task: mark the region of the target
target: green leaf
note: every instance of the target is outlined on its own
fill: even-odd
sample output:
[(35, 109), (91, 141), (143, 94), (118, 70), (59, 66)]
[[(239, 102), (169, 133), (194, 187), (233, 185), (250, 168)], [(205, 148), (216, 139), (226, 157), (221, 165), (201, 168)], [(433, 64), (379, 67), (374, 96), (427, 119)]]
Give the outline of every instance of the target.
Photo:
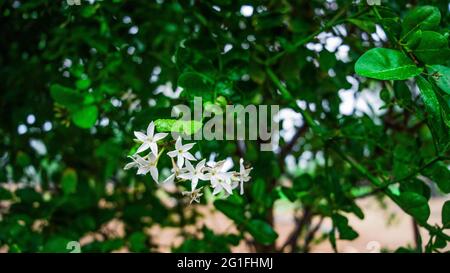
[(225, 214), (225, 215), (239, 224), (244, 222), (246, 218), (245, 217), (244, 211), (243, 207), (235, 203), (233, 203), (227, 200), (218, 200), (214, 202), (215, 207), (220, 211)]
[(193, 120), (185, 121), (186, 120), (164, 119), (159, 119), (155, 121), (155, 125), (156, 129), (160, 132), (174, 132), (183, 133), (187, 135), (191, 135), (196, 133), (196, 132), (202, 128), (202, 122)]
[(85, 90), (89, 88), (91, 84), (91, 82), (89, 78), (83, 78), (85, 79), (80, 79), (76, 81), (76, 84), (75, 82), (77, 88), (81, 90)]
[(246, 224), (246, 228), (250, 234), (254, 237), (256, 241), (262, 244), (268, 245), (274, 243), (278, 236), (278, 235), (269, 224), (261, 220), (257, 219), (252, 220)]
[(431, 75), (431, 77), (439, 88), (445, 92), (450, 95), (450, 68), (446, 66), (440, 65), (432, 65), (427, 67)]
[(423, 171), (423, 174), (428, 177), (436, 183), (441, 191), (445, 193), (450, 193), (450, 171), (446, 165), (441, 162), (437, 162), (439, 163), (435, 163)]
[(446, 201), (443, 206), (442, 209), (441, 215), (442, 217), (442, 223), (444, 228), (449, 229), (450, 227), (450, 201)]
[(370, 34), (375, 32), (376, 30), (376, 26), (374, 22), (369, 20), (364, 20), (358, 19), (350, 18), (346, 20), (358, 27), (362, 30)]
[(256, 200), (261, 200), (261, 198), (263, 198), (266, 192), (266, 183), (264, 179), (260, 178), (258, 178), (253, 184), (252, 182), (251, 191), (251, 196)]
[(434, 91), (432, 86), (427, 80), (420, 76), (419, 75), (416, 79), (420, 92), (423, 101), (427, 110), (427, 111), (431, 116), (434, 121), (440, 121), (441, 119), (440, 111), (440, 107), (438, 99)]
[(398, 200), (400, 205), (404, 211), (412, 216), (420, 223), (426, 223), (430, 215), (430, 209), (428, 205), (427, 200), (424, 196), (414, 192), (404, 192), (400, 194)]
[(439, 9), (433, 6), (420, 6), (407, 13), (403, 20), (402, 27), (402, 36), (405, 37), (414, 31), (418, 29), (425, 30), (430, 30), (434, 29), (438, 26), (441, 19), (441, 15)]
[(207, 77), (199, 73), (193, 72), (186, 72), (181, 74), (178, 80), (178, 86), (183, 88), (183, 93), (191, 97), (196, 97), (194, 96), (202, 97), (207, 100), (212, 98), (213, 91), (212, 87), (207, 82)]
[(66, 169), (63, 173), (61, 183), (61, 187), (65, 195), (66, 194), (71, 194), (76, 192), (77, 184), (78, 183), (77, 174), (74, 169), (70, 168), (68, 169)]
[(97, 119), (98, 115), (98, 111), (97, 107), (93, 105), (88, 105), (90, 106), (83, 106), (72, 113), (72, 119), (75, 125), (76, 125), (81, 128), (88, 129), (86, 128), (91, 128), (95, 123)]
[(446, 37), (441, 34), (437, 32), (429, 31), (423, 31), (420, 40), (413, 50), (414, 55), (420, 60), (428, 64), (432, 64), (445, 63), (450, 56), (450, 51), (448, 47), (448, 41)]
[(79, 106), (83, 101), (83, 95), (74, 90), (58, 84), (53, 84), (50, 88), (50, 93), (55, 102), (67, 107), (70, 109)]
[(344, 216), (339, 214), (335, 214), (334, 216), (333, 214), (333, 222), (335, 226), (336, 226), (339, 233), (339, 238), (343, 240), (352, 240), (358, 237), (358, 233), (351, 227), (348, 224), (348, 219)]
[(374, 48), (363, 54), (357, 61), (355, 65), (355, 70), (358, 75), (381, 80), (405, 80), (415, 76), (421, 73), (423, 69), (416, 66), (412, 60), (411, 60), (401, 52), (396, 50), (381, 48)]

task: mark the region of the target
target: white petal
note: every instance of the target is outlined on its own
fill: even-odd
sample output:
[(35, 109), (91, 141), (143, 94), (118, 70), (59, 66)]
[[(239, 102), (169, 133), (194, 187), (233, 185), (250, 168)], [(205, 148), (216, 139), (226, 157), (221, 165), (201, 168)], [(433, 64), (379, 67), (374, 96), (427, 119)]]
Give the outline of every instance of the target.
[(177, 158), (177, 164), (179, 168), (182, 168), (184, 163), (184, 157), (180, 155), (178, 155)]
[(139, 167), (139, 168), (137, 172), (138, 175), (143, 175), (147, 174), (150, 170), (150, 167), (148, 166), (143, 166)]
[(188, 161), (186, 161), (185, 164), (186, 164), (186, 168), (189, 172), (193, 173), (195, 170), (192, 164)]
[(166, 154), (170, 157), (174, 157), (178, 155), (178, 154), (177, 150), (174, 150), (169, 152)]
[(198, 179), (193, 179), (191, 185), (191, 190), (194, 191), (195, 190), (198, 183)]
[(149, 142), (146, 142), (142, 143), (142, 145), (138, 148), (137, 153), (138, 153), (142, 152), (146, 150), (150, 147), (150, 143)]
[(179, 136), (176, 141), (175, 146), (176, 150), (180, 150), (182, 146), (181, 139), (181, 137)]
[(197, 177), (201, 180), (205, 181), (209, 180), (209, 178), (206, 174), (200, 173), (196, 175), (198, 176)]
[(183, 179), (190, 180), (194, 177), (193, 176), (192, 173), (182, 173), (184, 174), (180, 174), (178, 177)]
[(185, 152), (191, 149), (195, 144), (196, 143), (191, 143), (183, 145), (181, 149)]
[(216, 195), (222, 191), (222, 187), (221, 186), (217, 186), (216, 188), (215, 186), (213, 193), (211, 194)]
[(133, 161), (134, 162), (131, 162), (127, 164), (124, 166), (124, 170), (127, 170), (137, 166), (138, 165), (137, 163)]
[(154, 127), (154, 122), (152, 121), (147, 128), (147, 134), (148, 136), (153, 137), (154, 133), (154, 129), (155, 125)]
[(149, 146), (151, 150), (151, 151), (156, 157), (158, 154), (158, 147), (156, 143), (153, 142), (149, 144)]
[(230, 194), (232, 194), (232, 192), (231, 185), (227, 183), (223, 183), (221, 184), (224, 189)]
[(183, 156), (184, 157), (189, 160), (194, 161), (196, 160), (194, 156), (190, 153), (188, 152), (186, 152), (182, 154)]
[(152, 166), (151, 168), (150, 166), (150, 173), (153, 179), (157, 184), (158, 182), (158, 169), (156, 167)]
[(147, 137), (144, 133), (136, 131), (135, 130), (134, 134), (138, 140), (143, 141), (144, 141), (148, 138)]
[(169, 134), (167, 133), (158, 133), (154, 135), (153, 140), (155, 142), (156, 142), (163, 139), (164, 138)]
[(175, 174), (174, 173), (172, 174), (163, 181), (162, 183), (166, 183), (170, 182), (170, 183), (174, 181), (175, 177)]
[(204, 167), (205, 165), (206, 159), (201, 160), (198, 164), (197, 162), (196, 169), (197, 171), (201, 171)]

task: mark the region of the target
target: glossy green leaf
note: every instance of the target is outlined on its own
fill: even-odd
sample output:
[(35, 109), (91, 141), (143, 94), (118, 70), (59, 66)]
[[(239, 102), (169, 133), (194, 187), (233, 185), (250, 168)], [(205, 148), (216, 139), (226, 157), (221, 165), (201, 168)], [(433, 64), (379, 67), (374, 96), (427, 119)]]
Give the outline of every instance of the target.
[(250, 221), (245, 225), (248, 232), (254, 237), (256, 241), (262, 244), (266, 244), (266, 245), (274, 243), (275, 241), (278, 237), (278, 235), (271, 226), (267, 223), (261, 220), (257, 219), (254, 219)]
[(423, 69), (415, 65), (414, 62), (401, 52), (396, 50), (381, 48), (374, 48), (363, 54), (357, 61), (355, 65), (355, 70), (358, 75), (381, 80), (404, 80), (415, 76), (421, 73)]
[(430, 209), (428, 205), (427, 199), (423, 196), (414, 192), (404, 192), (400, 194), (398, 199), (400, 205), (404, 211), (414, 217), (417, 221), (421, 223), (425, 223), (428, 219), (430, 215)]
[(244, 212), (243, 207), (228, 200), (218, 200), (214, 202), (215, 207), (220, 211), (233, 220), (237, 223), (243, 223), (245, 220), (245, 216)]
[(440, 65), (430, 65), (432, 66), (428, 66), (429, 72), (431, 75), (431, 77), (439, 88), (445, 92), (450, 95), (450, 68), (446, 66)]
[(449, 229), (450, 227), (450, 201), (446, 201), (443, 206), (442, 208), (441, 215), (442, 220), (442, 224), (444, 228)]
[(337, 229), (339, 233), (339, 238), (343, 240), (352, 240), (358, 237), (358, 233), (350, 226), (348, 224), (348, 219), (344, 216), (339, 214), (335, 214), (333, 217), (333, 222)]
[(446, 37), (439, 33), (431, 31), (423, 31), (420, 40), (413, 50), (414, 55), (421, 61), (427, 64), (434, 64), (445, 63), (450, 57), (450, 50), (448, 46), (448, 40)]
[(93, 105), (88, 105), (90, 106), (83, 106), (72, 113), (72, 119), (75, 125), (76, 125), (81, 128), (86, 128), (84, 129), (90, 128), (94, 125), (97, 119), (98, 115), (98, 111), (97, 107)]
[(441, 15), (439, 9), (433, 6), (421, 6), (414, 9), (407, 13), (403, 20), (402, 27), (402, 36), (404, 37), (408, 35), (412, 32), (418, 29), (425, 30), (430, 30), (434, 29), (438, 26), (441, 19)]
[(83, 101), (83, 95), (80, 93), (74, 90), (64, 86), (57, 84), (53, 84), (50, 88), (50, 93), (55, 102), (67, 107), (70, 108), (76, 107), (80, 105)]

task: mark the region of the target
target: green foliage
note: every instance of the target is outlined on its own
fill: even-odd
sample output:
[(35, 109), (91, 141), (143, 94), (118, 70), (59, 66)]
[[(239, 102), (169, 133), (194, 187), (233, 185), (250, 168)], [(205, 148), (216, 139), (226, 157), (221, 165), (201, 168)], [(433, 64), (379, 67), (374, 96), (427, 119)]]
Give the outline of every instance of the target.
[[(109, 252), (119, 250), (135, 252), (169, 251), (182, 252), (230, 252), (236, 246), (251, 244), (256, 251), (307, 251), (326, 238), (338, 252), (340, 240), (355, 240), (361, 231), (352, 225), (351, 217), (365, 218), (365, 211), (358, 201), (369, 196), (381, 203), (390, 198), (429, 234), (429, 241), (415, 248), (400, 247), (396, 252), (443, 251), (450, 240), (446, 232), (450, 226), (450, 207), (447, 195), (450, 191), (450, 64), (448, 4), (444, 1), (382, 1), (381, 6), (368, 6), (366, 1), (208, 1), (82, 1), (80, 6), (69, 6), (66, 1), (2, 1), (0, 9), (4, 26), (1, 31), (0, 70), (2, 74), (0, 108), (0, 249), (12, 252), (71, 252), (70, 242), (82, 241), (81, 252)], [(194, 97), (203, 97), (203, 107), (224, 109), (228, 105), (278, 105), (297, 119), (281, 119), (281, 129), (292, 128), (280, 136), (279, 149), (274, 152), (262, 152), (259, 145), (266, 140), (222, 141), (197, 140), (194, 150), (204, 157), (230, 158), (236, 165), (241, 157), (253, 167), (251, 181), (245, 183), (243, 195), (236, 193), (226, 199), (205, 194), (196, 205), (181, 194), (190, 189), (182, 183), (162, 188), (146, 177), (122, 169), (139, 146), (132, 139), (133, 131), (144, 130), (152, 119), (158, 132), (173, 132), (191, 135), (202, 130), (209, 118), (171, 117), (172, 106), (183, 104), (193, 108)], [(286, 204), (295, 211), (293, 232), (282, 237), (276, 227), (277, 213), (284, 212)], [(430, 200), (437, 197), (446, 201), (442, 208), (442, 223), (430, 223)], [(218, 212), (229, 220), (230, 228), (212, 227), (204, 218)], [(179, 244), (169, 238), (163, 242), (152, 235), (167, 228), (184, 240)], [(346, 109), (350, 103), (348, 93), (360, 101), (370, 97), (367, 107)], [(162, 179), (173, 165), (168, 158), (158, 162)], [(251, 16), (244, 16), (240, 11), (243, 4), (254, 7)], [(331, 231), (323, 232), (322, 223), (331, 223)]]

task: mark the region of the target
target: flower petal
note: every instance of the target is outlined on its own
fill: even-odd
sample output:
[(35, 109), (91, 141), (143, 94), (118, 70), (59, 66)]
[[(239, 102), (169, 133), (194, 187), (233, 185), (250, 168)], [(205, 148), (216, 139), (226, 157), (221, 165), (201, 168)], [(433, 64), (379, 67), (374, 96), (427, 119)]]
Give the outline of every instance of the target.
[(158, 133), (153, 136), (153, 141), (156, 142), (165, 138), (168, 134), (169, 133)]
[(148, 144), (150, 145), (149, 146), (150, 148), (152, 153), (156, 156), (158, 155), (158, 147), (156, 143), (152, 142)]
[(181, 137), (179, 136), (176, 141), (175, 146), (176, 150), (180, 150), (182, 146)]
[(134, 131), (134, 134), (138, 140), (143, 141), (144, 141), (148, 138), (147, 137), (144, 133), (138, 131)]
[(222, 187), (230, 194), (232, 194), (232, 189), (230, 184), (226, 183), (221, 183)]
[(148, 142), (144, 142), (138, 149), (136, 153), (138, 153), (142, 152), (146, 150), (150, 147), (150, 143)]
[(154, 133), (154, 126), (155, 128), (154, 123), (153, 121), (148, 125), (147, 130), (147, 135), (151, 137), (153, 137)]
[(172, 158), (177, 156), (178, 154), (177, 150), (174, 150), (169, 152), (166, 154), (170, 157), (172, 157)]
[(196, 161), (195, 157), (190, 153), (188, 152), (186, 152), (182, 154), (184, 158), (185, 158), (192, 161)]
[(160, 183), (158, 181), (158, 169), (156, 167), (152, 166), (151, 168), (150, 166), (150, 173), (153, 179), (156, 183)]
[(195, 144), (196, 143), (188, 143), (190, 144), (186, 144), (181, 147), (181, 149), (185, 152), (191, 149)]
[(177, 164), (179, 168), (182, 168), (184, 163), (184, 157), (180, 155), (178, 155), (177, 158)]

